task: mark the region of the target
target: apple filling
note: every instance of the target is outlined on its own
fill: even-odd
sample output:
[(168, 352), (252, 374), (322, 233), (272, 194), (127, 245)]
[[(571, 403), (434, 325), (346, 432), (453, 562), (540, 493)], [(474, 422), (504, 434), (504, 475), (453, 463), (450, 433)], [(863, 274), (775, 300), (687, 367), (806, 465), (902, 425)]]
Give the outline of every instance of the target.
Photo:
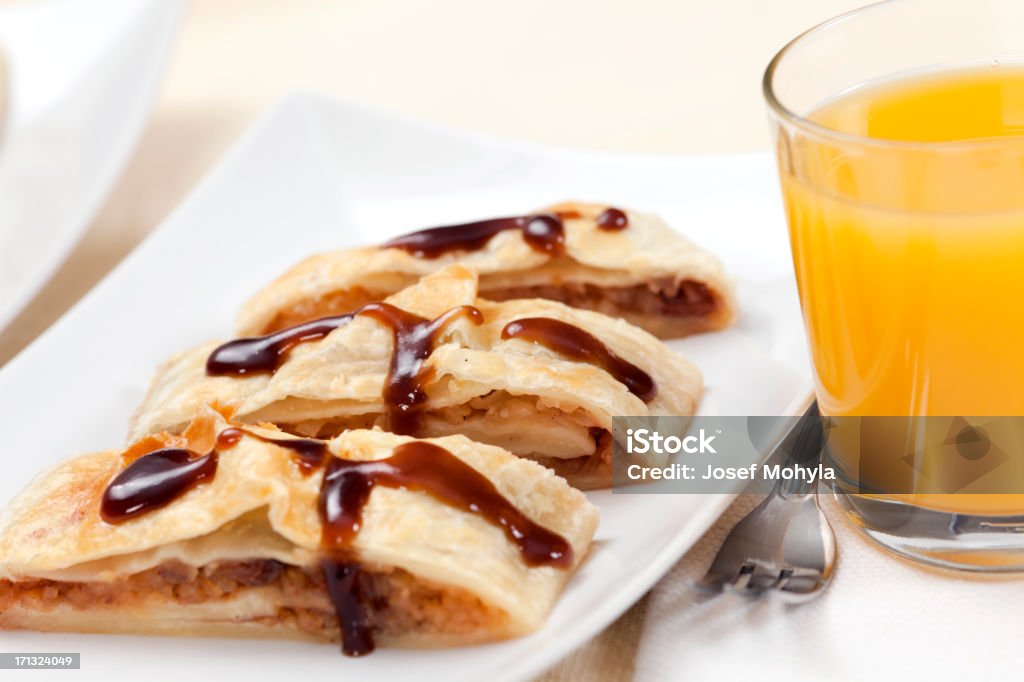
[[(125, 610), (155, 604), (173, 604), (195, 612), (207, 621), (253, 625), (252, 635), (259, 636), (262, 627), (289, 630), (295, 637), (339, 641), (340, 631), (321, 569), (292, 566), (270, 559), (222, 561), (196, 568), (174, 560), (137, 573), (105, 582), (70, 582), (36, 579), (25, 581), (0, 580), (0, 626), (32, 628), (32, 622), (18, 622), (19, 614), (35, 614), (38, 619), (57, 609), (82, 612), (84, 619), (62, 618), (77, 630), (91, 632), (130, 632), (117, 620), (127, 617)], [(450, 636), (462, 641), (490, 639), (505, 629), (505, 614), (488, 607), (471, 593), (453, 586), (432, 584), (398, 568), (363, 567), (364, 602), (370, 615), (374, 632), (381, 642), (398, 641), (414, 642), (422, 634), (435, 639)], [(102, 617), (104, 607), (111, 610), (111, 618)]]

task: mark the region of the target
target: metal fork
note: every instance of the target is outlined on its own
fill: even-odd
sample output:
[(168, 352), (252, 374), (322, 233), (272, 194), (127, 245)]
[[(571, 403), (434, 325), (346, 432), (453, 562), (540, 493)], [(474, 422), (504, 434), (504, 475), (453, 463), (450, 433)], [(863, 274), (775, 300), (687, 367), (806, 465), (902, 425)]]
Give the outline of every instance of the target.
[[(820, 594), (832, 578), (837, 555), (835, 535), (820, 507), (812, 484), (802, 480), (780, 480), (766, 498), (732, 529), (701, 584), (717, 591), (728, 585), (754, 596), (775, 590), (788, 601), (806, 601)], [(772, 452), (772, 458), (785, 457), (784, 467), (797, 463), (803, 466), (816, 467), (822, 455), (825, 436), (816, 401), (809, 408)]]

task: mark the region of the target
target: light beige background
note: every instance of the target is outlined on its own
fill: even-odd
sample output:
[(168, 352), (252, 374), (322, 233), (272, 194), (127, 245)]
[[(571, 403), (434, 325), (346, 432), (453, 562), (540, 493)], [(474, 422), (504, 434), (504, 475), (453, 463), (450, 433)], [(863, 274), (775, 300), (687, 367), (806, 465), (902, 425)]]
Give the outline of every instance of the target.
[[(86, 236), (53, 281), (0, 338), (0, 363), (5, 362), (67, 309), (161, 221), (236, 138), (276, 98), (295, 89), (329, 92), (456, 127), (546, 143), (624, 151), (668, 153), (717, 153), (767, 148), (767, 127), (760, 94), (760, 75), (771, 56), (789, 39), (815, 23), (860, 4), (844, 0), (400, 0), (193, 0), (152, 118), (128, 167)], [(628, 672), (634, 644), (640, 633), (642, 604), (551, 674), (557, 678), (603, 671)]]
[(742, 151), (767, 147), (767, 129), (760, 94), (760, 74), (774, 52), (797, 33), (858, 3), (847, 0), (309, 0), (194, 0), (169, 65), (165, 85), (148, 128), (114, 191), (78, 248), (51, 283), (0, 338), (0, 364), (6, 361), (70, 307), (168, 213), (247, 126), (281, 94), (298, 89), (329, 92), (453, 126), (546, 143), (624, 151), (673, 153)]

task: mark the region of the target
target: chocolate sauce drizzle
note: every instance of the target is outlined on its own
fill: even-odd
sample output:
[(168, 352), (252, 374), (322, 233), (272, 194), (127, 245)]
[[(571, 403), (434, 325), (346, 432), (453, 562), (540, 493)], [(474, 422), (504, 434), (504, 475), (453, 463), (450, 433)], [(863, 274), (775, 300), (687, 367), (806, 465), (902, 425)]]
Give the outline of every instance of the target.
[[(573, 209), (557, 212), (489, 219), (461, 224), (423, 229), (393, 239), (383, 244), (381, 248), (399, 248), (419, 258), (434, 259), (454, 251), (475, 251), (481, 249), (500, 232), (516, 229), (521, 231), (524, 241), (536, 251), (554, 256), (564, 254), (565, 240), (563, 220), (582, 218), (581, 214)], [(627, 215), (620, 209), (609, 207), (596, 218), (597, 225), (601, 230), (618, 231), (627, 228), (629, 224)]]
[(286, 359), (289, 351), (296, 345), (321, 339), (351, 321), (358, 312), (313, 320), (263, 336), (236, 339), (223, 344), (215, 349), (207, 359), (206, 368), (207, 374), (213, 376), (232, 375), (239, 376), (254, 374), (275, 372)]
[(619, 231), (627, 228), (629, 224), (627, 215), (619, 209), (613, 207), (609, 207), (598, 216), (596, 220), (598, 228), (608, 231)]
[(531, 566), (569, 567), (572, 563), (572, 548), (564, 538), (530, 520), (502, 495), (490, 480), (444, 448), (426, 441), (413, 441), (397, 446), (389, 457), (375, 460), (352, 460), (333, 458), (328, 463), (320, 494), (320, 512), (324, 523), (323, 544), (327, 549), (347, 548), (357, 535), (362, 524), (362, 511), (374, 486), (405, 489), (424, 492), (452, 507), (479, 515), (502, 529), (508, 538), (519, 547), (524, 562)]
[(367, 605), (369, 598), (365, 575), (359, 562), (322, 559), (321, 566), (330, 597), (336, 614), (341, 634), (341, 646), (343, 654), (353, 657), (363, 656), (373, 652), (375, 648), (372, 620)]
[(477, 308), (470, 306), (461, 306), (448, 311), (432, 321), (384, 303), (366, 305), (359, 314), (368, 316), (389, 327), (393, 335), (393, 347), (389, 372), (382, 395), (388, 410), (388, 430), (396, 433), (414, 435), (418, 427), (419, 417), (427, 399), (424, 386), (432, 374), (432, 369), (424, 367), (424, 362), (433, 351), (438, 338), (451, 322), (460, 317), (468, 319), (477, 325), (483, 323), (483, 315)]
[(199, 484), (213, 478), (217, 470), (220, 451), (232, 448), (245, 435), (292, 451), (293, 459), (302, 471), (308, 474), (320, 467), (328, 451), (326, 442), (317, 440), (286, 438), (276, 439), (262, 436), (240, 428), (228, 427), (217, 435), (214, 448), (204, 456), (183, 448), (162, 448), (141, 456), (118, 474), (107, 486), (101, 499), (100, 516), (109, 523), (118, 523), (165, 506)]
[(473, 251), (481, 249), (500, 232), (516, 229), (521, 231), (524, 241), (536, 251), (554, 256), (564, 253), (564, 229), (560, 215), (544, 213), (531, 215), (490, 219), (462, 224), (430, 228), (410, 233), (385, 243), (381, 248), (399, 248), (421, 258), (434, 259), (453, 251)]
[(327, 442), (322, 440), (293, 438), (272, 438), (241, 428), (231, 427), (222, 431), (217, 438), (218, 447), (222, 449), (233, 446), (243, 435), (247, 435), (263, 442), (287, 449), (292, 451), (292, 458), (303, 473), (310, 474), (319, 468), (323, 463), (328, 451)]
[(375, 649), (367, 577), (351, 546), (362, 525), (362, 512), (375, 485), (423, 492), (456, 509), (479, 515), (502, 530), (518, 547), (526, 565), (570, 568), (573, 562), (573, 548), (565, 538), (529, 519), (501, 494), (490, 480), (441, 446), (426, 442), (410, 442), (397, 446), (389, 457), (377, 460), (349, 460), (329, 456), (326, 442), (312, 439), (269, 438), (241, 428), (228, 427), (217, 435), (214, 449), (204, 456), (182, 448), (162, 448), (139, 457), (113, 479), (103, 494), (100, 516), (110, 523), (117, 523), (165, 506), (199, 483), (213, 478), (217, 470), (218, 450), (231, 449), (246, 435), (291, 450), (299, 466), (311, 472), (327, 462), (317, 505), (322, 524), (321, 549), (325, 555), (320, 564), (342, 634), (342, 651), (348, 656), (362, 656)]
[(182, 448), (163, 448), (149, 453), (138, 458), (116, 476), (108, 485), (102, 497), (100, 509), (101, 517), (109, 523), (119, 523), (167, 505), (200, 483), (213, 477), (217, 470), (218, 456), (215, 450), (203, 456)]
[(398, 446), (388, 458), (359, 461), (333, 458), (328, 462), (319, 497), (319, 511), (323, 523), (322, 546), (328, 557), (322, 564), (343, 635), (343, 652), (354, 657), (373, 651), (373, 625), (366, 605), (366, 596), (359, 565), (348, 559), (352, 543), (362, 526), (362, 512), (374, 487), (379, 486), (424, 492), (446, 504), (466, 512), (478, 514), (494, 525), (500, 527), (508, 538), (518, 546), (524, 562), (531, 566), (571, 567), (573, 560), (572, 547), (566, 539), (529, 519), (502, 495), (491, 481), (444, 448), (428, 442), (410, 442)]
[(389, 371), (382, 394), (388, 413), (388, 430), (403, 434), (414, 434), (418, 426), (419, 417), (427, 398), (424, 386), (432, 374), (423, 364), (433, 351), (438, 338), (452, 321), (458, 318), (465, 318), (478, 325), (483, 322), (483, 315), (476, 307), (462, 306), (451, 309), (432, 321), (386, 303), (376, 302), (365, 305), (353, 313), (311, 321), (264, 336), (239, 339), (223, 344), (212, 352), (207, 361), (206, 372), (210, 375), (243, 375), (276, 371), (287, 358), (287, 352), (297, 344), (320, 339), (359, 315), (373, 318), (390, 329), (393, 336), (393, 347)]
[(626, 387), (632, 393), (646, 402), (653, 400), (657, 394), (657, 387), (653, 378), (641, 369), (618, 356), (601, 341), (583, 329), (557, 319), (547, 318), (525, 318), (509, 322), (502, 331), (502, 339), (516, 338), (537, 343), (561, 355), (601, 367)]

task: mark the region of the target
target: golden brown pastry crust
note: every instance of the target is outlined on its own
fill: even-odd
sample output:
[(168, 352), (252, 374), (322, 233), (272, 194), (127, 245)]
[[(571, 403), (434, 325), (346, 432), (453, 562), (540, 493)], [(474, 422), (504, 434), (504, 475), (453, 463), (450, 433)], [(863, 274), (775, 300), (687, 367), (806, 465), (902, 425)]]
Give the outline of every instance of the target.
[[(420, 428), (421, 435), (449, 435), (457, 432), (557, 466), (559, 460), (578, 460), (556, 469), (580, 487), (610, 486), (610, 453), (596, 451), (607, 444), (600, 434), (611, 430), (613, 416), (691, 415), (703, 390), (699, 370), (650, 334), (621, 320), (539, 299), (492, 302), (476, 298), (476, 273), (463, 266), (451, 265), (387, 299), (390, 304), (430, 319), (461, 305), (475, 305), (484, 315), (480, 326), (463, 319), (452, 324), (426, 362), (433, 370), (425, 387), (430, 400)], [(206, 376), (205, 360), (217, 345), (216, 341), (171, 358), (159, 371), (131, 426), (130, 439), (161, 431), (178, 431), (209, 401), (236, 407), (236, 418), (244, 422), (266, 421), (304, 435), (333, 434), (345, 428), (379, 425), (386, 408), (381, 395), (390, 362), (392, 343), (389, 329), (373, 319), (360, 316), (320, 340), (294, 346), (284, 364), (272, 375)], [(507, 322), (526, 317), (548, 317), (568, 322), (589, 332), (615, 353), (650, 374), (659, 388), (654, 400), (644, 402), (604, 369), (560, 354), (528, 341), (500, 337)]]
[(541, 209), (538, 213), (560, 213), (565, 227), (565, 254), (557, 258), (531, 249), (517, 229), (500, 233), (479, 250), (454, 252), (432, 259), (417, 257), (397, 248), (366, 247), (315, 255), (303, 261), (254, 296), (242, 308), (237, 319), (237, 333), (242, 336), (261, 334), (314, 318), (351, 311), (369, 301), (380, 300), (414, 283), (419, 278), (457, 262), (480, 272), (480, 297), (498, 300), (526, 297), (550, 298), (622, 318), (665, 339), (724, 328), (735, 319), (736, 307), (732, 285), (717, 259), (666, 226), (657, 216), (626, 210), (630, 226), (620, 231), (599, 230), (596, 220), (606, 205), (569, 202)]
[[(286, 449), (247, 434), (220, 456), (216, 476), (162, 508), (112, 526), (98, 512), (106, 483), (134, 457), (155, 446), (97, 453), (68, 460), (36, 478), (0, 515), (0, 627), (68, 631), (126, 631), (162, 634), (337, 638), (335, 620), (320, 628), (314, 620), (329, 611), (322, 585), (298, 589), (293, 569), (316, 576), (322, 525), (316, 506), (323, 473), (304, 474)], [(401, 592), (426, 595), (418, 601), (446, 604), (465, 612), (407, 618), (412, 605), (396, 606), (384, 643), (421, 646), (467, 643), (518, 635), (538, 628), (574, 569), (586, 555), (597, 524), (597, 509), (552, 472), (501, 450), (454, 436), (432, 440), (490, 480), (504, 497), (532, 520), (564, 537), (573, 546), (573, 568), (529, 567), (502, 531), (479, 516), (449, 506), (424, 492), (376, 487), (363, 511), (362, 527), (352, 546), (359, 560)], [(397, 445), (414, 440), (382, 431), (350, 431), (329, 442), (330, 452), (349, 460), (373, 460), (389, 456)], [(220, 414), (205, 411), (199, 428), (191, 427), (183, 440), (165, 434), (160, 437), (201, 452), (228, 423)], [(239, 577), (237, 569), (218, 578), (217, 567), (264, 560), (290, 568), (271, 577)], [(176, 566), (190, 567), (211, 584), (199, 589), (194, 581), (166, 574)], [(279, 431), (247, 426), (250, 432), (272, 438), (288, 438)], [(429, 621), (434, 629), (412, 625)]]

